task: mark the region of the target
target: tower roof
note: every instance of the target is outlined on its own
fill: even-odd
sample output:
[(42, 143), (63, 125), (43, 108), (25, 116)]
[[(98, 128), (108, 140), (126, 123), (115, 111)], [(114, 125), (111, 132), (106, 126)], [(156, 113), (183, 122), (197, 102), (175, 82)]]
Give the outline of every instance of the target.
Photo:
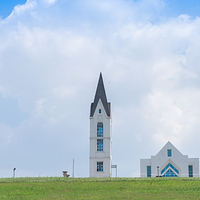
[(102, 73), (100, 73), (99, 79), (97, 87), (95, 96), (94, 101), (91, 105), (90, 117), (92, 117), (94, 114), (96, 108), (99, 101), (100, 98), (101, 100), (103, 105), (106, 112), (107, 116), (110, 116), (110, 103), (107, 102), (106, 92), (105, 91), (102, 75)]

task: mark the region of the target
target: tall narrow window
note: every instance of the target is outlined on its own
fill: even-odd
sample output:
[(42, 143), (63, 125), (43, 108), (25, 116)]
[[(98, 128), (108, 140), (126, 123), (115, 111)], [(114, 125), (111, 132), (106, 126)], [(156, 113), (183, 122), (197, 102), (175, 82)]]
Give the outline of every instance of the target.
[(147, 166), (147, 177), (151, 177), (151, 166)]
[(103, 172), (103, 162), (97, 162), (97, 172)]
[(103, 151), (103, 139), (97, 139), (97, 151)]
[(188, 167), (188, 171), (189, 177), (193, 177), (193, 165), (189, 165)]
[(101, 114), (101, 109), (99, 109), (99, 114)]
[(171, 157), (172, 155), (172, 150), (171, 149), (167, 149), (167, 153), (168, 157)]
[(103, 137), (103, 123), (99, 122), (97, 125), (97, 137)]

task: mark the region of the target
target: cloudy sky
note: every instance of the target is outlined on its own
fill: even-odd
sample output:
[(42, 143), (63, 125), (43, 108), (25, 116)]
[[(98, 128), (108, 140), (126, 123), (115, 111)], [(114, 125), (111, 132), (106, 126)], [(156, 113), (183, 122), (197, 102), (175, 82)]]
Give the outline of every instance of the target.
[(13, 1), (9, 0), (0, 2), (0, 161), (0, 177), (12, 177), (12, 168), (17, 167), (16, 176), (62, 176), (62, 170), (68, 170), (72, 175), (72, 160), (75, 159), (75, 177), (87, 177), (89, 173), (89, 117), (90, 105), (94, 98), (99, 75), (102, 71), (108, 100), (112, 103), (113, 133), (113, 144), (112, 148), (113, 164), (118, 164), (118, 176), (131, 177), (139, 176), (140, 158), (149, 158), (157, 153), (169, 140), (184, 154), (194, 157), (200, 157), (200, 17), (200, 0), (143, 0), (17, 0)]

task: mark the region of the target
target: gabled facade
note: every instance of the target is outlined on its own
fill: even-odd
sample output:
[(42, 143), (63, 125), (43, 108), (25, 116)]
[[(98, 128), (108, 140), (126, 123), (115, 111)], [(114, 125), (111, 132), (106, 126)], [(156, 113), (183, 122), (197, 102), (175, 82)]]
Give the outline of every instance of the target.
[(151, 156), (151, 159), (141, 159), (140, 162), (140, 167), (141, 177), (154, 177), (158, 176), (167, 177), (199, 177), (199, 159), (197, 158), (190, 158), (186, 155), (181, 154), (179, 150), (170, 142), (168, 142), (158, 153), (156, 156)]
[(90, 177), (111, 177), (111, 164), (112, 160), (111, 155), (111, 105), (107, 100), (106, 94), (103, 82), (102, 74), (100, 74), (100, 75), (95, 96), (94, 101), (91, 105), (90, 114), (90, 168), (89, 173)]

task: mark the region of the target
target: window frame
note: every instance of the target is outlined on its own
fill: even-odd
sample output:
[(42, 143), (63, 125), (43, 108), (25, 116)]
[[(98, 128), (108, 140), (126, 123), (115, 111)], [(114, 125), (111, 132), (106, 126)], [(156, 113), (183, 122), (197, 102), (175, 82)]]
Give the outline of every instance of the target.
[(163, 177), (178, 177), (178, 176), (172, 169), (168, 168), (166, 172), (161, 176)]
[(193, 165), (188, 165), (188, 177), (193, 177)]
[(103, 127), (103, 123), (102, 122), (98, 122), (97, 125), (97, 137), (103, 137), (104, 132)]
[(167, 155), (168, 157), (172, 157), (172, 149), (167, 149)]
[(151, 177), (151, 166), (147, 166), (147, 177)]
[(170, 162), (161, 170), (161, 174), (162, 174), (167, 170), (170, 168), (174, 170), (177, 174), (179, 174), (179, 170), (171, 163)]
[(97, 149), (96, 147), (97, 151), (98, 152), (102, 152), (103, 150), (103, 139), (97, 139)]
[(104, 165), (103, 161), (97, 161), (97, 172), (103, 172), (104, 168), (103, 167), (103, 163)]

